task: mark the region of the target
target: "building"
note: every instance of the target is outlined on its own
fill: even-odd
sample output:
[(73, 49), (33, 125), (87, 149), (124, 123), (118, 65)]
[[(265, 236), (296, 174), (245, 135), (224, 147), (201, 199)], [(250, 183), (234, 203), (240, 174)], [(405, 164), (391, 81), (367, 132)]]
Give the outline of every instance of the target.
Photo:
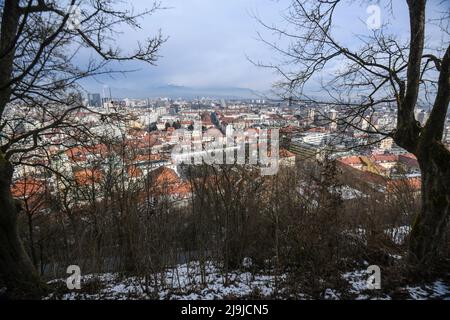
[(100, 108), (102, 104), (101, 102), (101, 98), (100, 94), (96, 93), (89, 93), (88, 96), (88, 105), (89, 107), (93, 107)]
[(297, 155), (300, 160), (323, 160), (326, 155), (333, 155), (333, 157), (342, 156), (349, 152), (353, 147), (364, 144), (364, 139), (346, 136), (325, 132), (318, 132), (312, 131), (301, 135), (302, 136), (291, 139), (289, 150), (296, 155)]
[(337, 159), (337, 164), (341, 171), (349, 177), (348, 181), (350, 186), (363, 191), (365, 185), (370, 185), (376, 190), (384, 192), (388, 192), (399, 191), (404, 192), (411, 191), (417, 194), (420, 192), (421, 182), (420, 171), (417, 160), (414, 155), (408, 153), (401, 155), (388, 154), (382, 155), (358, 156), (350, 156)]
[(281, 148), (279, 152), (279, 162), (280, 166), (291, 167), (295, 166), (296, 158), (295, 154), (283, 148)]

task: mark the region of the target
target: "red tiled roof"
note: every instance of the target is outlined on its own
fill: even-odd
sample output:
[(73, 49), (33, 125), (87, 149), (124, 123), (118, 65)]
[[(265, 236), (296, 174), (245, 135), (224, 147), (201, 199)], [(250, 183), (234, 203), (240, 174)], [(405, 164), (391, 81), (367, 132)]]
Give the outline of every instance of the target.
[(100, 182), (103, 176), (102, 172), (99, 170), (83, 169), (74, 173), (74, 178), (77, 184), (82, 185), (87, 185)]
[(153, 192), (160, 195), (164, 194), (180, 196), (185, 196), (191, 192), (191, 187), (189, 183), (182, 182), (174, 170), (166, 167), (160, 167), (149, 174), (151, 181)]
[(160, 154), (146, 154), (144, 155), (137, 155), (134, 161), (138, 162), (147, 161), (154, 161), (161, 160), (162, 158)]
[(316, 128), (312, 128), (308, 130), (306, 131), (308, 132), (327, 132), (327, 129), (322, 127), (314, 127)]
[(67, 156), (73, 161), (75, 162), (86, 161), (88, 155), (97, 155), (103, 157), (105, 157), (108, 153), (108, 147), (104, 144), (95, 144), (95, 145), (87, 147), (83, 146), (79, 146), (71, 148), (66, 151)]
[(27, 198), (29, 197), (37, 194), (41, 194), (45, 192), (45, 184), (43, 181), (37, 180), (33, 178), (27, 177), (26, 177), (17, 181), (12, 185), (11, 192), (14, 198)]
[(394, 162), (398, 161), (398, 156), (396, 155), (371, 155), (371, 160), (377, 162)]
[(421, 188), (421, 178), (419, 177), (413, 177), (415, 178), (396, 179), (387, 181), (387, 190), (390, 191), (398, 190), (405, 187), (409, 188), (414, 191), (420, 190)]
[(280, 129), (280, 133), (285, 134), (291, 133), (299, 131), (299, 128), (289, 125), (289, 126), (284, 127)]
[(413, 154), (409, 153), (407, 154), (405, 154), (399, 155), (399, 161), (408, 166), (418, 168), (419, 166), (419, 164), (416, 157)]
[(143, 174), (142, 170), (136, 166), (133, 165), (133, 166), (128, 167), (128, 175), (135, 178), (137, 177), (141, 177)]
[(343, 164), (350, 165), (358, 165), (362, 164), (362, 162), (359, 156), (348, 156), (350, 157), (345, 157), (337, 159), (337, 161)]
[(75, 147), (66, 151), (67, 156), (73, 161), (75, 162), (86, 161), (87, 159), (87, 152), (86, 148), (82, 147)]
[(279, 157), (282, 158), (288, 158), (295, 157), (295, 154), (283, 148), (281, 148), (279, 152)]

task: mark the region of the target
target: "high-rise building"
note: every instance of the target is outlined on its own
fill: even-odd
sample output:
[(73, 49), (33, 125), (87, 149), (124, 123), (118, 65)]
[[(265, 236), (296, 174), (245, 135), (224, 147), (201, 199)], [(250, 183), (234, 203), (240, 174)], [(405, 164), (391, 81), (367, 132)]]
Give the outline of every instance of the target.
[(101, 102), (101, 98), (100, 94), (96, 93), (89, 93), (88, 96), (88, 105), (91, 107), (101, 107), (102, 103)]
[(328, 112), (329, 124), (329, 129), (333, 131), (336, 131), (337, 129), (337, 118), (338, 112), (335, 110), (333, 109)]

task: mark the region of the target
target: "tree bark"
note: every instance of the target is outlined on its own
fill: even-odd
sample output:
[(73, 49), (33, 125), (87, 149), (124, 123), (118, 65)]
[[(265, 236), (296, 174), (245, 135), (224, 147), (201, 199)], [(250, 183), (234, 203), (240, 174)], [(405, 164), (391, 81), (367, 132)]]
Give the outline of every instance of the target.
[(415, 121), (414, 110), (416, 106), (420, 88), (421, 60), (423, 56), (425, 21), (425, 0), (408, 0), (410, 19), (411, 43), (409, 55), (406, 92), (399, 105), (397, 130), (394, 139), (397, 144), (416, 155), (420, 166), (422, 177), (421, 193), (422, 201), (421, 209), (412, 226), (409, 245), (409, 260), (419, 271), (425, 266), (431, 266), (436, 260), (450, 213), (450, 152), (442, 142), (442, 135), (450, 98), (450, 45), (446, 51), (441, 62), (436, 98), (428, 120), (423, 128)]
[[(6, 285), (7, 291), (7, 296), (11, 298), (38, 298), (42, 293), (43, 286), (24, 248), (19, 235), (17, 223), (17, 216), (19, 212), (19, 208), (13, 198), (10, 190), (14, 168), (10, 162), (5, 157), (4, 151), (0, 149), (0, 285)], [(13, 62), (16, 46), (16, 36), (18, 31), (20, 16), (19, 0), (6, 0), (3, 8), (0, 39), (0, 119), (2, 118), (5, 108), (11, 97), (12, 89), (9, 83), (13, 74)]]
[(438, 258), (439, 246), (444, 235), (450, 213), (450, 153), (441, 142), (435, 142), (427, 147), (422, 149), (418, 157), (419, 162), (422, 174), (422, 184), (421, 189), (422, 205), (421, 210), (415, 219), (412, 228), (410, 239), (409, 258), (416, 266), (421, 267), (430, 266)]
[(17, 224), (17, 217), (19, 212), (19, 208), (12, 196), (10, 189), (12, 179), (13, 169), (12, 165), (0, 153), (0, 282), (8, 288), (6, 293), (8, 298), (17, 299), (32, 299), (39, 298), (43, 293), (44, 288), (26, 252), (20, 239)]

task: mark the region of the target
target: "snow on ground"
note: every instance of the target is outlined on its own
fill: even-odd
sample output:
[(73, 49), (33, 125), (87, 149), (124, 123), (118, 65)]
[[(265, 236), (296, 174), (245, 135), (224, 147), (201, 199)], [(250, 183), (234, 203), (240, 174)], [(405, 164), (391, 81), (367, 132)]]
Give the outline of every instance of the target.
[(348, 293), (352, 294), (355, 300), (380, 299), (386, 300), (390, 300), (390, 297), (387, 295), (379, 294), (378, 290), (368, 290), (367, 281), (369, 277), (369, 273), (365, 270), (355, 270), (355, 271), (344, 273), (342, 277), (349, 283), (350, 287)]
[(358, 190), (350, 187), (346, 185), (342, 186), (341, 186), (339, 191), (341, 192), (342, 198), (344, 200), (350, 200), (359, 198), (366, 197), (365, 194)]
[[(272, 275), (255, 274), (245, 271), (237, 271), (228, 273), (228, 281), (226, 285), (224, 275), (213, 262), (205, 263), (203, 283), (202, 281), (200, 264), (195, 262), (188, 264), (183, 264), (159, 274), (146, 281), (141, 278), (131, 277), (125, 278), (117, 274), (86, 275), (82, 277), (81, 290), (69, 292), (65, 287), (65, 279), (49, 281), (50, 285), (61, 288), (56, 292), (51, 294), (45, 299), (77, 300), (82, 299), (92, 300), (103, 299), (115, 299), (122, 300), (126, 299), (195, 300), (236, 299), (282, 299), (287, 297), (283, 295), (283, 282), (287, 275), (276, 277)], [(379, 290), (367, 290), (367, 280), (370, 274), (365, 270), (356, 270), (342, 274), (342, 278), (348, 283), (348, 288), (343, 292), (328, 287), (320, 297), (327, 300), (352, 299), (360, 300), (373, 299), (450, 299), (450, 284), (439, 280), (429, 284), (418, 286), (410, 285), (398, 290), (402, 295), (393, 297)], [(305, 294), (298, 294), (294, 297), (289, 295), (289, 298), (304, 299), (312, 298)]]
[(411, 230), (411, 226), (402, 226), (395, 228), (387, 229), (384, 231), (386, 235), (390, 236), (393, 242), (398, 245), (402, 245), (405, 241)]
[[(407, 239), (408, 236), (411, 230), (411, 226), (404, 226), (389, 228), (384, 230), (385, 235), (389, 237), (396, 245), (403, 245)], [(368, 232), (363, 228), (357, 228), (352, 230), (347, 230), (343, 232), (344, 235), (359, 239), (365, 242), (366, 237)]]
[[(394, 299), (419, 300), (432, 299), (439, 299), (450, 300), (450, 283), (445, 283), (441, 280), (438, 280), (432, 283), (419, 286), (414, 286), (408, 285), (402, 288), (398, 288), (398, 292), (403, 294), (399, 297), (394, 297)], [(347, 280), (351, 286), (349, 292), (356, 295), (355, 300), (374, 299), (389, 300), (393, 299), (391, 296), (378, 290), (367, 290), (367, 280), (369, 276), (366, 270), (357, 270), (343, 274), (343, 278)], [(382, 281), (380, 286), (383, 286)]]
[(429, 285), (421, 286), (414, 286), (416, 287), (407, 286), (406, 289), (409, 293), (412, 298), (417, 300), (434, 299), (439, 299), (450, 300), (450, 285), (446, 284), (440, 280), (439, 280)]
[[(203, 282), (202, 281), (200, 263), (193, 263), (180, 265), (176, 268), (168, 270), (162, 274), (158, 274), (155, 278), (150, 279), (151, 285), (145, 286), (145, 280), (133, 277), (122, 279), (119, 274), (83, 275), (80, 293), (72, 292), (60, 295), (52, 294), (46, 299), (61, 299), (65, 300), (82, 299), (136, 299), (207, 300), (250, 297), (269, 298), (276, 294), (275, 285), (277, 281), (281, 281), (285, 276), (277, 277), (266, 275), (255, 275), (249, 272), (232, 272), (228, 274), (227, 284), (225, 278), (214, 264), (210, 262), (206, 263)], [(95, 280), (100, 283), (98, 293), (92, 294), (83, 292), (83, 285)], [(65, 281), (60, 279), (48, 283), (64, 285)], [(158, 288), (155, 293), (154, 287)], [(152, 285), (156, 282), (157, 286)]]

